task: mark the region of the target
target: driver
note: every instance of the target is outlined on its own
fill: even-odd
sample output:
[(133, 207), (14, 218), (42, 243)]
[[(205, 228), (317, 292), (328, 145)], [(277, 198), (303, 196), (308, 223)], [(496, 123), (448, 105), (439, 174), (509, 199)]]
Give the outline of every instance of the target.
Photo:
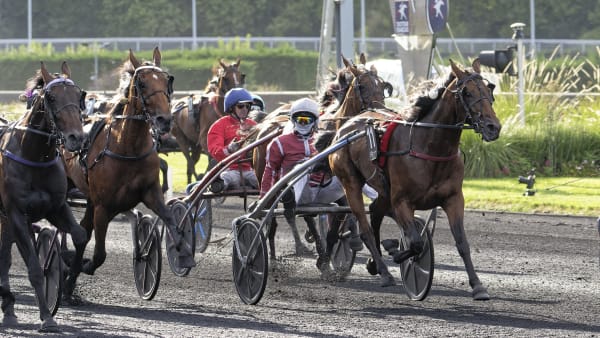
[[(256, 122), (248, 118), (250, 107), (253, 101), (252, 94), (243, 88), (233, 88), (226, 93), (224, 99), (224, 111), (227, 115), (222, 117), (215, 122), (210, 128), (207, 135), (208, 151), (211, 157), (220, 162), (233, 153), (240, 149), (252, 127), (256, 125)], [(240, 163), (234, 163), (226, 170), (219, 175), (223, 182), (223, 187), (218, 191), (230, 189), (239, 189), (242, 185), (250, 187), (254, 189), (258, 189), (258, 181), (250, 162), (244, 162)], [(218, 185), (212, 185), (215, 193), (214, 188)]]

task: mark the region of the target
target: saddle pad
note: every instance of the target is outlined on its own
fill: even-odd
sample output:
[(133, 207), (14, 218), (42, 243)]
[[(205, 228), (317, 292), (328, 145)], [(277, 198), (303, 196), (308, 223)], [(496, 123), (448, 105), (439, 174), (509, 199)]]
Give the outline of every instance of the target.
[(383, 135), (381, 138), (379, 146), (380, 151), (380, 155), (378, 159), (378, 165), (383, 168), (385, 165), (387, 157), (385, 154), (388, 151), (390, 138), (393, 132), (398, 125), (398, 123), (392, 122), (385, 122), (382, 126), (385, 130)]

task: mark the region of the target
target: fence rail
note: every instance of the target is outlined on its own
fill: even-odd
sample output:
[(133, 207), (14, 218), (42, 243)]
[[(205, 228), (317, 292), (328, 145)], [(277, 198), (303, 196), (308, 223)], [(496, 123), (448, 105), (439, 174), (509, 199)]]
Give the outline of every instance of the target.
[[(80, 45), (94, 46), (94, 48), (102, 48), (120, 50), (132, 49), (136, 51), (145, 50), (150, 50), (158, 45), (161, 50), (172, 49), (185, 50), (206, 47), (216, 47), (220, 44), (239, 40), (250, 44), (250, 46), (263, 45), (272, 48), (283, 44), (287, 44), (301, 50), (311, 50), (318, 51), (320, 47), (320, 37), (251, 37), (245, 38), (233, 37), (164, 37), (117, 37), (113, 38), (58, 38), (34, 39), (33, 42), (43, 44), (51, 44), (56, 51), (63, 51), (69, 48), (73, 49)], [(466, 56), (472, 56), (478, 54), (480, 50), (501, 49), (516, 43), (513, 39), (460, 38), (456, 39), (440, 38), (436, 40), (438, 50), (443, 56), (460, 52)], [(532, 45), (531, 40), (525, 40), (525, 46), (529, 51), (534, 44), (536, 53), (552, 53), (557, 47), (559, 54), (572, 53), (591, 53), (596, 51), (600, 45), (600, 40), (536, 39)], [(371, 57), (386, 56), (390, 57), (397, 53), (398, 45), (393, 38), (365, 38), (366, 51)], [(29, 41), (25, 39), (0, 39), (0, 50), (8, 50), (28, 45)], [(355, 46), (358, 50), (362, 40), (357, 37), (354, 42)], [(334, 50), (335, 38), (330, 47)]]

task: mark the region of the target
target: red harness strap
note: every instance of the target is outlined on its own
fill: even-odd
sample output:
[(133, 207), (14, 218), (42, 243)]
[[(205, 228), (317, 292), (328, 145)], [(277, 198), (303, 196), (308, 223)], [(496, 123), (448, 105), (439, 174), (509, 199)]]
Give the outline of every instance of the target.
[[(386, 122), (381, 126), (386, 129), (380, 141), (380, 153), (384, 154), (388, 151), (390, 138), (393, 132), (398, 125), (398, 123), (390, 122)], [(380, 167), (384, 167), (386, 162), (387, 156), (385, 155), (381, 156), (381, 154), (378, 159), (378, 163)]]
[[(379, 150), (380, 148), (380, 155), (378, 159), (378, 165), (382, 168), (384, 167), (387, 159), (387, 152), (389, 148), (389, 142), (391, 138), (393, 132), (398, 125), (398, 123), (394, 122), (385, 122), (382, 126), (385, 130), (383, 135), (380, 141)], [(402, 153), (404, 155), (408, 154), (408, 155), (425, 160), (437, 162), (443, 162), (450, 161), (460, 156), (460, 149), (457, 153), (447, 156), (436, 156), (423, 153), (411, 149), (406, 152)]]

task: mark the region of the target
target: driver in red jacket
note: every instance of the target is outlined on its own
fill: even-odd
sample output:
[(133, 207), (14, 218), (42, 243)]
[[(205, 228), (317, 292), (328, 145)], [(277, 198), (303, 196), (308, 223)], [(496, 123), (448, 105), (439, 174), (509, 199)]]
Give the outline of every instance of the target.
[[(221, 161), (231, 154), (239, 150), (246, 138), (252, 127), (256, 125), (256, 122), (248, 118), (250, 107), (253, 101), (253, 98), (250, 92), (243, 88), (233, 88), (225, 94), (224, 103), (224, 110), (227, 115), (222, 117), (211, 126), (207, 135), (208, 151), (211, 157), (217, 161)], [(258, 188), (258, 181), (250, 162), (243, 162), (241, 163), (234, 163), (226, 170), (221, 173), (220, 177), (223, 181), (223, 188), (220, 190), (235, 189), (239, 189), (242, 185), (256, 189)]]

